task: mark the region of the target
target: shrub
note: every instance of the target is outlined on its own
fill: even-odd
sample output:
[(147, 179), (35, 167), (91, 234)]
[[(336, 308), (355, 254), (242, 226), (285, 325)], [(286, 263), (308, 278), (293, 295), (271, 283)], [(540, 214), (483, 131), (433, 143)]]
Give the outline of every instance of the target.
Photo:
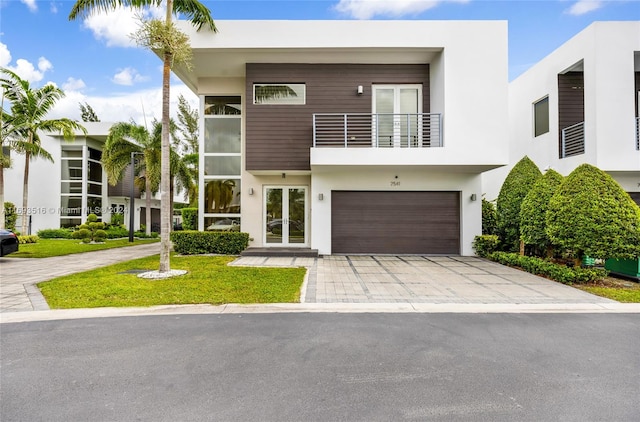
[(501, 238), (502, 249), (509, 251), (515, 251), (519, 249), (520, 237), (520, 228), (519, 226), (521, 205), (528, 192), (536, 181), (541, 177), (541, 173), (535, 164), (526, 155), (512, 169), (505, 180), (501, 188), (497, 201), (497, 235)]
[(539, 251), (550, 250), (553, 244), (546, 233), (546, 214), (549, 204), (551, 198), (559, 186), (562, 184), (563, 176), (554, 170), (550, 169), (534, 184), (522, 201), (520, 213), (520, 238), (526, 244), (534, 246)]
[(184, 231), (191, 230), (197, 230), (198, 220), (198, 208), (184, 208), (181, 210), (182, 214), (182, 226)]
[(113, 226), (120, 226), (124, 224), (124, 216), (123, 214), (115, 213), (113, 214), (111, 214), (111, 219), (110, 224)]
[(44, 239), (52, 239), (56, 238), (63, 239), (71, 239), (72, 237), (73, 230), (69, 229), (62, 228), (58, 229), (44, 229), (37, 232), (38, 237)]
[(601, 280), (607, 275), (607, 270), (600, 268), (591, 268), (569, 267), (551, 262), (540, 258), (524, 256), (515, 253), (495, 252), (488, 257), (488, 258), (499, 263), (513, 267), (518, 267), (530, 273), (546, 277), (565, 284), (570, 284), (574, 283), (579, 284)]
[(477, 255), (482, 257), (486, 257), (492, 253), (496, 251), (499, 244), (498, 236), (494, 235), (482, 235), (474, 237), (474, 241), (472, 246)]
[(640, 209), (614, 179), (599, 169), (588, 164), (583, 164), (578, 167), (566, 178), (550, 200), (546, 218), (547, 234), (553, 242), (573, 251), (576, 258), (581, 258), (585, 255), (594, 258), (634, 259), (640, 255)]
[(37, 243), (39, 239), (37, 235), (20, 235), (22, 236), (18, 236), (19, 245), (20, 244)]
[(114, 226), (112, 225), (105, 230), (107, 239), (112, 239), (123, 238), (128, 237), (129, 233), (129, 230), (124, 227), (120, 226)]
[(483, 198), (482, 199), (482, 235), (494, 235), (496, 232), (497, 219), (495, 206), (494, 203)]
[(11, 202), (5, 202), (4, 205), (5, 220), (4, 222), (5, 226), (4, 227), (8, 230), (15, 232), (16, 228), (17, 216), (15, 205)]
[(150, 235), (147, 235), (145, 230), (144, 227), (141, 227), (141, 230), (137, 231), (134, 233), (135, 237), (140, 238), (152, 238), (154, 239), (159, 237), (159, 233), (155, 232), (151, 232)]
[(236, 255), (243, 251), (248, 245), (249, 237), (248, 233), (236, 232), (211, 232), (189, 231), (171, 232), (171, 238), (176, 252), (184, 255), (199, 254), (219, 254)]
[(79, 226), (79, 230), (73, 232), (72, 237), (76, 239), (81, 239), (83, 243), (98, 242), (103, 242), (108, 234), (104, 231), (105, 224), (97, 221), (97, 216), (94, 214), (89, 214), (86, 223)]

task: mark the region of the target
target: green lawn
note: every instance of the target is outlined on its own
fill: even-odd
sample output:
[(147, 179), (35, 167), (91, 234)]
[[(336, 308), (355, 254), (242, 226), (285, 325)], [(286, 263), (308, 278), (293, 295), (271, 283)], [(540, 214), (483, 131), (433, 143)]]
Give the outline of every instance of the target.
[(152, 243), (159, 242), (159, 239), (137, 239), (132, 243), (128, 242), (128, 239), (123, 239), (107, 240), (101, 244), (84, 244), (76, 239), (39, 239), (37, 243), (19, 245), (19, 251), (8, 256), (11, 257), (34, 258), (44, 258), (100, 250)]
[(640, 283), (636, 286), (629, 287), (595, 286), (586, 285), (580, 286), (575, 286), (592, 294), (626, 303), (640, 303)]
[(306, 270), (302, 268), (276, 268), (230, 267), (226, 265), (234, 257), (190, 256), (172, 256), (171, 261), (171, 269), (183, 269), (189, 271), (186, 275), (160, 280), (139, 279), (135, 274), (121, 274), (130, 270), (157, 270), (159, 256), (156, 255), (68, 276), (62, 277), (38, 284), (50, 307), (59, 308), (125, 307), (182, 304), (269, 303), (299, 302), (300, 290)]

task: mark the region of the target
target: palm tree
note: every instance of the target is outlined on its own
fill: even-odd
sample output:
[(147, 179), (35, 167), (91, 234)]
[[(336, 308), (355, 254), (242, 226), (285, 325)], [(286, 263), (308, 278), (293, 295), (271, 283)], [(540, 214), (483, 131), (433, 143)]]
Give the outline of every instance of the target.
[[(173, 36), (157, 37), (161, 34), (156, 33), (156, 38), (147, 41), (149, 46), (154, 45), (162, 52), (163, 59), (162, 110), (162, 135), (161, 170), (161, 244), (159, 272), (164, 273), (170, 271), (170, 257), (169, 253), (170, 243), (169, 235), (171, 219), (170, 210), (170, 114), (169, 106), (170, 92), (170, 76), (171, 66), (177, 57), (178, 50), (184, 50), (185, 42), (188, 47), (188, 38), (182, 34), (183, 38)], [(174, 13), (184, 15), (198, 31), (205, 25), (213, 32), (217, 32), (210, 10), (197, 0), (166, 0), (166, 11), (164, 27), (159, 29), (166, 35), (179, 33), (171, 21)], [(95, 11), (109, 11), (121, 6), (128, 6), (139, 9), (150, 6), (158, 6), (162, 5), (162, 0), (78, 0), (74, 5), (69, 16), (70, 20), (85, 17)], [(170, 43), (178, 38), (178, 43), (174, 45)]]
[[(102, 152), (102, 162), (110, 184), (115, 185), (123, 178), (125, 171), (130, 164), (132, 154), (141, 154), (143, 158), (137, 162), (136, 168), (131, 170), (139, 176), (137, 180), (145, 185), (143, 189), (146, 193), (146, 232), (149, 236), (151, 232), (151, 195), (158, 190), (160, 169), (158, 165), (160, 154), (160, 146), (145, 127), (132, 123), (121, 122), (115, 124), (111, 127)], [(157, 122), (153, 124), (160, 126)]]
[[(13, 142), (13, 149), (17, 152), (25, 155), (25, 163), (23, 183), (23, 199), (22, 204), (23, 210), (28, 210), (28, 188), (30, 161), (37, 158), (43, 158), (53, 161), (51, 155), (41, 145), (40, 133), (61, 133), (65, 140), (73, 140), (78, 129), (86, 135), (86, 129), (77, 122), (66, 118), (49, 120), (45, 118), (58, 100), (64, 97), (64, 91), (52, 85), (46, 85), (41, 88), (32, 88), (27, 80), (22, 79), (15, 73), (5, 68), (1, 68), (0, 73), (4, 75), (0, 80), (0, 84), (6, 98), (11, 104), (11, 115), (10, 124), (13, 128), (15, 138)], [(24, 235), (27, 231), (28, 219), (23, 217), (21, 231)]]

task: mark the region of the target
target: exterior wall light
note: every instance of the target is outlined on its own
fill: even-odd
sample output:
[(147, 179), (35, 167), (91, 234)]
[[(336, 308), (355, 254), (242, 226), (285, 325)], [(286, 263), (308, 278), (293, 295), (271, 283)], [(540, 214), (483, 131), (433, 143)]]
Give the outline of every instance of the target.
[(248, 195), (253, 195), (254, 193), (254, 192), (253, 188), (249, 188), (248, 191)]
[(324, 197), (323, 198), (323, 193), (320, 193), (318, 196), (318, 200), (321, 201), (322, 201)]
[(362, 85), (358, 85), (357, 88), (357, 93), (358, 95), (362, 95), (364, 92), (363, 87)]
[(470, 197), (471, 201), (476, 201), (477, 199), (477, 198), (476, 194), (472, 194)]

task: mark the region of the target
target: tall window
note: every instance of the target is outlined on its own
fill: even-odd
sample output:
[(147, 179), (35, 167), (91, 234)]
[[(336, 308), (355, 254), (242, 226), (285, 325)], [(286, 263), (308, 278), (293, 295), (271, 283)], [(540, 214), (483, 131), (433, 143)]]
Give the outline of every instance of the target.
[(204, 229), (220, 231), (240, 231), (241, 193), (241, 132), (242, 128), (241, 101), (241, 96), (206, 96), (204, 103), (204, 166), (202, 170), (204, 174), (204, 183), (203, 190), (204, 202), (201, 207), (204, 214)]
[(73, 227), (81, 224), (91, 212), (101, 217), (102, 213), (102, 196), (103, 176), (101, 160), (101, 151), (85, 146), (63, 146), (61, 153), (61, 178), (60, 227)]
[(538, 101), (533, 104), (534, 112), (534, 136), (536, 137), (548, 132), (549, 132), (549, 105), (548, 96)]

